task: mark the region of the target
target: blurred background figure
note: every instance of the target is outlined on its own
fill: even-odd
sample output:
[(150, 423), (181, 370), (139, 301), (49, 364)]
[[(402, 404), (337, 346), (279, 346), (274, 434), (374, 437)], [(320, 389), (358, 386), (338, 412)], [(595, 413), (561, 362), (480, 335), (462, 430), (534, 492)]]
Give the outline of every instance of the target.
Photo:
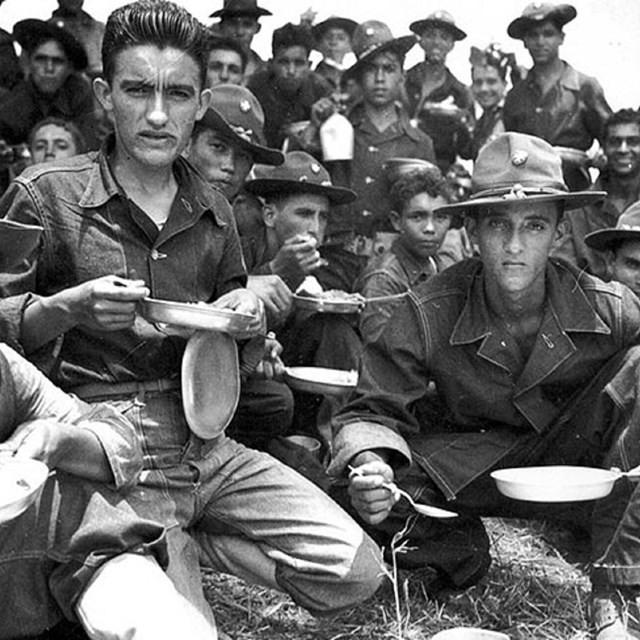
[(410, 28), (418, 37), (418, 41), (425, 53), (425, 60), (411, 68), (406, 75), (406, 88), (410, 114), (417, 126), (433, 140), (437, 163), (443, 174), (458, 158), (471, 159), (474, 151), (471, 133), (473, 122), (473, 100), (470, 89), (456, 78), (446, 65), (447, 56), (453, 50), (455, 43), (466, 38), (466, 33), (456, 25), (453, 17), (446, 11), (440, 10), (432, 13), (425, 18), (411, 23)]
[(102, 74), (102, 65), (101, 50), (105, 24), (96, 20), (89, 14), (83, 10), (84, 0), (58, 0), (58, 9), (54, 10), (49, 21), (73, 34), (83, 46), (87, 55), (88, 63), (85, 72), (92, 79)]
[[(0, 99), (7, 95), (9, 90), (23, 77), (23, 72), (17, 55), (14, 46), (13, 36), (5, 30), (0, 28)], [(0, 0), (1, 6), (5, 0)]]
[(77, 126), (71, 122), (60, 118), (52, 117), (43, 120), (36, 124), (29, 135), (28, 146), (33, 164), (62, 160), (85, 152), (86, 145), (83, 137)]
[(210, 88), (219, 84), (230, 84), (241, 85), (244, 81), (244, 76), (248, 60), (247, 54), (238, 41), (233, 38), (216, 36), (210, 33), (206, 44), (208, 53), (207, 66), (206, 85)]
[(273, 15), (270, 11), (258, 6), (256, 0), (224, 0), (223, 8), (212, 13), (210, 17), (216, 17), (220, 18), (219, 22), (210, 27), (212, 33), (233, 39), (240, 43), (247, 57), (247, 62), (245, 72), (245, 81), (259, 71), (265, 69), (266, 63), (251, 47), (254, 36), (260, 31), (261, 25), (259, 21), (261, 17)]
[(514, 84), (519, 77), (514, 54), (504, 52), (498, 43), (493, 43), (484, 49), (472, 47), (470, 56), (473, 97), (481, 110), (481, 114), (475, 123), (473, 134), (475, 155), (482, 146), (491, 140), (497, 135), (505, 131), (502, 114), (503, 106), (509, 79)]
[(352, 49), (352, 37), (357, 24), (354, 20), (341, 17), (333, 16), (314, 26), (312, 32), (315, 42), (315, 47), (323, 56), (322, 60), (315, 66), (314, 71), (326, 79), (332, 86), (334, 90), (340, 90), (343, 71), (355, 63), (356, 59)]

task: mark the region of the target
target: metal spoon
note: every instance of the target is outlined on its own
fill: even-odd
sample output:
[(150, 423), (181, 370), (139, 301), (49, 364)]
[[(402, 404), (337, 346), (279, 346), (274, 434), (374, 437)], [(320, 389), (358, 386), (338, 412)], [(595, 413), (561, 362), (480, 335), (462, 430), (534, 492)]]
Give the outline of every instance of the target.
[(443, 509), (428, 505), (417, 503), (408, 492), (400, 488), (394, 483), (388, 483), (386, 482), (381, 485), (390, 491), (395, 495), (399, 494), (400, 495), (407, 499), (416, 512), (422, 515), (438, 518), (451, 518), (458, 517), (458, 513)]

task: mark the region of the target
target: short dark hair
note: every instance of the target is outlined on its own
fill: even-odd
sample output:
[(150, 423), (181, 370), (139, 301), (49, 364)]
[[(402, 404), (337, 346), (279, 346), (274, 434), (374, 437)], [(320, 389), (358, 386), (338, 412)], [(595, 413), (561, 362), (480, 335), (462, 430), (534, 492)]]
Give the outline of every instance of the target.
[(86, 152), (86, 141), (81, 131), (75, 123), (66, 119), (52, 116), (43, 119), (37, 122), (31, 129), (28, 136), (28, 145), (30, 149), (33, 145), (34, 139), (38, 131), (45, 126), (50, 125), (55, 125), (69, 132), (72, 136), (76, 149), (77, 155)]
[(278, 50), (291, 47), (298, 46), (303, 47), (307, 52), (308, 56), (315, 46), (315, 41), (310, 28), (305, 25), (296, 25), (292, 23), (288, 23), (273, 32), (272, 41), (272, 55), (275, 56)]
[(605, 139), (608, 137), (610, 128), (617, 125), (626, 124), (635, 124), (640, 126), (640, 111), (629, 108), (625, 108), (617, 111), (610, 115), (605, 124)]
[(415, 170), (403, 175), (394, 182), (390, 190), (390, 201), (392, 210), (401, 215), (408, 202), (419, 193), (426, 193), (432, 197), (442, 196), (449, 203), (453, 201), (453, 194), (450, 186), (437, 167)]
[(245, 72), (248, 62), (248, 53), (243, 49), (238, 40), (230, 37), (224, 37), (207, 32), (205, 39), (205, 45), (207, 61), (208, 63), (208, 56), (214, 51), (221, 50), (232, 51), (238, 54), (241, 59), (242, 72)]
[(189, 55), (199, 67), (202, 85), (205, 85), (207, 58), (205, 51), (205, 27), (184, 8), (168, 0), (139, 0), (113, 10), (106, 23), (102, 47), (102, 56), (104, 77), (108, 82), (112, 82), (115, 71), (115, 58), (122, 51), (134, 46), (145, 45), (154, 45), (161, 49), (173, 47)]

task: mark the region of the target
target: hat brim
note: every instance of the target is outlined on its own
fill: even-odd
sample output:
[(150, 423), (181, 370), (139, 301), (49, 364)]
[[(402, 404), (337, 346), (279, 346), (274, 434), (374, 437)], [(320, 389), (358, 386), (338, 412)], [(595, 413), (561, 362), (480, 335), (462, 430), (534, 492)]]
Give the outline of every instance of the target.
[(512, 21), (507, 28), (507, 32), (510, 37), (516, 39), (523, 40), (526, 33), (534, 26), (543, 22), (548, 21), (555, 22), (560, 28), (577, 17), (577, 10), (571, 5), (560, 5), (545, 15), (537, 17), (521, 16)]
[(352, 190), (340, 187), (326, 186), (306, 181), (298, 181), (294, 180), (261, 178), (248, 181), (244, 186), (247, 191), (255, 195), (262, 196), (285, 195), (297, 193), (308, 193), (326, 196), (332, 205), (348, 204), (357, 198), (357, 194)]
[(542, 192), (538, 190), (529, 190), (525, 189), (523, 197), (508, 196), (504, 194), (489, 195), (477, 198), (472, 197), (468, 200), (462, 202), (445, 205), (438, 207), (437, 211), (444, 211), (448, 213), (463, 215), (473, 215), (486, 208), (504, 208), (515, 209), (539, 203), (552, 202), (562, 203), (565, 210), (571, 210), (598, 203), (605, 199), (607, 192), (593, 191), (571, 192), (556, 191)]
[(52, 22), (35, 19), (25, 19), (15, 24), (13, 31), (13, 37), (23, 49), (30, 52), (42, 42), (50, 39), (60, 43), (73, 67), (78, 71), (83, 71), (88, 65), (88, 60), (86, 52), (80, 41), (67, 30)]
[(604, 230), (595, 231), (588, 234), (584, 237), (585, 244), (591, 248), (602, 251), (612, 248), (612, 245), (625, 240), (633, 240), (640, 241), (640, 230), (622, 229), (602, 229)]
[(331, 17), (312, 27), (312, 33), (315, 39), (317, 40), (321, 39), (326, 31), (331, 28), (338, 28), (342, 29), (352, 37), (355, 29), (359, 24), (355, 21), (347, 18), (337, 17)]
[(209, 17), (242, 16), (253, 16), (257, 18), (263, 16), (270, 16), (274, 14), (266, 9), (257, 6), (255, 10), (225, 10), (224, 8), (216, 11), (212, 13)]
[(375, 56), (382, 52), (389, 51), (395, 52), (403, 58), (417, 43), (415, 36), (401, 36), (401, 37), (390, 40), (379, 45), (359, 58), (356, 63), (344, 71), (344, 77), (352, 77), (359, 74), (363, 66)]
[(410, 30), (417, 35), (420, 36), (427, 27), (431, 25), (444, 29), (451, 33), (455, 41), (459, 41), (465, 39), (467, 36), (466, 32), (446, 21), (437, 19), (423, 19), (411, 23)]
[(38, 245), (44, 228), (39, 226), (23, 224), (12, 220), (0, 219), (0, 268), (3, 272), (9, 270), (16, 266), (20, 261), (32, 254)]
[(282, 152), (251, 141), (238, 134), (222, 115), (215, 108), (210, 106), (206, 111), (200, 122), (202, 126), (214, 129), (219, 132), (225, 137), (229, 138), (237, 144), (251, 155), (255, 163), (276, 166), (281, 165), (284, 161), (284, 156)]

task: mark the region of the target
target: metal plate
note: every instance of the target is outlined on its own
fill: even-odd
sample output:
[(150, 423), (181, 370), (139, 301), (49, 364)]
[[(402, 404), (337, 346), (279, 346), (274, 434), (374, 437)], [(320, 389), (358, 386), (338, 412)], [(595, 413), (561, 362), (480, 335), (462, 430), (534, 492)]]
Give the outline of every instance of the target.
[(323, 395), (340, 395), (347, 394), (356, 387), (358, 379), (358, 372), (352, 371), (319, 367), (287, 367), (285, 370), (284, 380), (294, 389), (305, 392)]
[(49, 474), (49, 469), (43, 462), (29, 459), (12, 459), (0, 462), (0, 523), (14, 519), (25, 511), (37, 498)]
[(293, 294), (293, 299), (297, 308), (314, 311), (322, 313), (335, 313), (350, 314), (357, 313), (364, 307), (364, 300), (347, 300), (333, 299), (318, 297), (301, 296), (297, 294)]
[(567, 502), (591, 500), (603, 497), (610, 493), (616, 480), (621, 477), (621, 473), (605, 469), (564, 465), (504, 469), (495, 471), (491, 473), (499, 491), (506, 496), (516, 499), (535, 502)]
[(148, 321), (154, 323), (163, 323), (207, 331), (218, 331), (233, 334), (246, 331), (254, 319), (253, 315), (236, 312), (231, 310), (214, 308), (209, 305), (200, 303), (188, 303), (146, 298), (140, 302), (140, 313)]

